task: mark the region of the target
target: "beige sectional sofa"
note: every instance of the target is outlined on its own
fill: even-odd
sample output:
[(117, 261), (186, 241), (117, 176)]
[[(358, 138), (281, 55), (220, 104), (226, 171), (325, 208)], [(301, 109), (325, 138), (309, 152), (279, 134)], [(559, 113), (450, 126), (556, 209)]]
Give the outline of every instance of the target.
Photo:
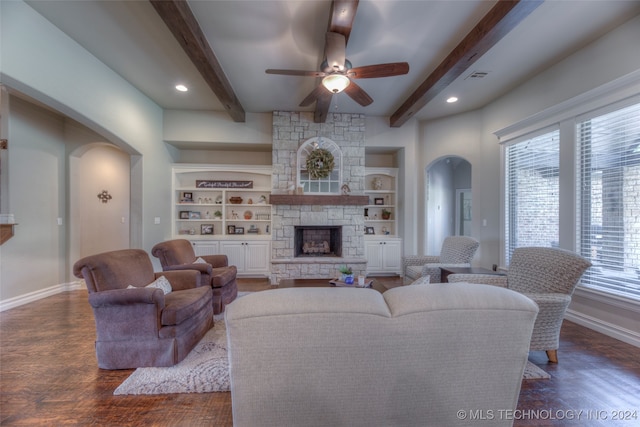
[(258, 292), (239, 299), (228, 306), (225, 315), (229, 348), (233, 418), (235, 427), (254, 426), (400, 426), (511, 425), (510, 412), (516, 408), (532, 330), (538, 308), (530, 299), (513, 291), (491, 286), (456, 283), (406, 286), (392, 289), (382, 294), (370, 289), (332, 288), (293, 288)]

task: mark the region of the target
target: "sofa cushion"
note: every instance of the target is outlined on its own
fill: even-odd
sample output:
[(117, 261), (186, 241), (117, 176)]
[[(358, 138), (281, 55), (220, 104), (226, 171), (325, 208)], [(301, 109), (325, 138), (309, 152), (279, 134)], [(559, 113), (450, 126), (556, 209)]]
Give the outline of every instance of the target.
[(422, 276), (417, 279), (410, 284), (412, 285), (417, 285), (426, 284), (430, 284), (430, 275), (425, 275), (427, 276)]
[(161, 321), (162, 326), (170, 326), (177, 325), (190, 318), (204, 306), (211, 304), (211, 298), (206, 296), (211, 293), (211, 289), (205, 286), (182, 290), (171, 293), (165, 296), (165, 307), (162, 312)]
[(235, 280), (237, 275), (237, 270), (236, 266), (232, 265), (232, 266), (213, 268), (212, 271), (212, 278), (211, 283), (214, 288), (222, 287)]
[[(163, 276), (161, 276), (153, 282), (144, 287), (151, 288), (157, 288), (162, 290), (165, 296), (166, 295), (172, 292), (172, 287), (169, 281)], [(128, 285), (127, 289), (137, 289), (138, 287), (132, 285)]]
[(172, 292), (172, 287), (170, 283), (165, 276), (159, 276), (155, 281), (145, 287), (150, 288), (158, 288), (162, 290), (165, 295), (166, 295)]

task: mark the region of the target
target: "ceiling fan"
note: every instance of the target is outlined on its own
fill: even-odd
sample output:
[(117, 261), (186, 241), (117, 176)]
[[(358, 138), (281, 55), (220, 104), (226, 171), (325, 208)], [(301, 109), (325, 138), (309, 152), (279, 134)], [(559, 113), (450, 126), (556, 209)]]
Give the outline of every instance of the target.
[(357, 67), (353, 68), (351, 63), (346, 57), (346, 40), (343, 34), (335, 32), (326, 32), (325, 59), (320, 67), (322, 71), (312, 71), (277, 69), (268, 69), (264, 71), (268, 74), (274, 74), (298, 76), (323, 77), (322, 83), (315, 88), (299, 105), (303, 107), (307, 106), (318, 100), (329, 101), (332, 95), (343, 91), (360, 105), (367, 106), (374, 101), (353, 79), (386, 77), (407, 74), (409, 70), (409, 64), (405, 62), (400, 62), (380, 64)]

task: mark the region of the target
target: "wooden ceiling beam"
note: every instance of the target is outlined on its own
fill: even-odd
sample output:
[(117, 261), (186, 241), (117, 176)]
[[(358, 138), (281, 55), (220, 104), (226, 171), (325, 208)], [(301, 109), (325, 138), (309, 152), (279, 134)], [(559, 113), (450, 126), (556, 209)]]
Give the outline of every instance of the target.
[(543, 2), (543, 0), (500, 0), (467, 35), (456, 47), (402, 104), (390, 118), (390, 127), (400, 127), (462, 74), (483, 55), (487, 52)]
[[(345, 35), (345, 45), (348, 41), (355, 17), (359, 0), (333, 0), (331, 6), (329, 22), (327, 31), (339, 33)], [(316, 108), (314, 114), (314, 123), (325, 123), (331, 103), (331, 96), (321, 99), (319, 98), (316, 104)], [(327, 48), (326, 44), (323, 52), (326, 52)]]
[(233, 90), (231, 85), (197, 21), (188, 5), (186, 0), (149, 0), (156, 11), (160, 16), (214, 93), (223, 105), (227, 112), (235, 122), (245, 122), (245, 112)]

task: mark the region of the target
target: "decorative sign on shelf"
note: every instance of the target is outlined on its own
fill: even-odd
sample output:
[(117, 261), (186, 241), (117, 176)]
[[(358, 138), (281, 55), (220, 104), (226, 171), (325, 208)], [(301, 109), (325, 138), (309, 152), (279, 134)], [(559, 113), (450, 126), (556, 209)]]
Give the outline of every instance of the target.
[(196, 180), (196, 188), (216, 188), (239, 189), (249, 189), (253, 188), (253, 181), (239, 181), (217, 180)]

